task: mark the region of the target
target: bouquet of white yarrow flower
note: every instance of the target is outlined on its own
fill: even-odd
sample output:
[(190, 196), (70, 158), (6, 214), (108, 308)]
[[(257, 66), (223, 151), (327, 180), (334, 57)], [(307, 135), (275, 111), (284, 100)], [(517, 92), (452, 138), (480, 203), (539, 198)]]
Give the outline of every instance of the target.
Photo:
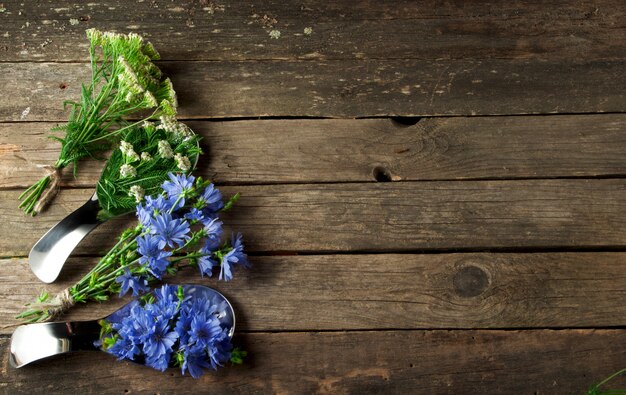
[[(172, 116), (176, 115), (177, 99), (170, 80), (163, 77), (161, 71), (152, 61), (160, 58), (152, 45), (133, 32), (127, 35), (99, 31), (95, 29), (88, 29), (87, 34), (90, 43), (89, 52), (92, 71), (90, 83), (82, 85), (80, 101), (65, 101), (64, 106), (71, 108), (68, 123), (52, 130), (66, 132), (63, 137), (54, 136), (50, 137), (62, 143), (59, 157), (54, 165), (44, 167), (50, 172), (20, 195), (20, 207), (27, 213), (35, 215), (52, 199), (58, 190), (61, 170), (71, 164), (76, 175), (79, 160), (88, 157), (95, 157), (98, 153), (108, 149), (125, 131), (142, 124), (145, 120), (158, 119), (161, 115)], [(132, 122), (127, 120), (128, 116), (147, 111), (151, 110), (145, 118)]]

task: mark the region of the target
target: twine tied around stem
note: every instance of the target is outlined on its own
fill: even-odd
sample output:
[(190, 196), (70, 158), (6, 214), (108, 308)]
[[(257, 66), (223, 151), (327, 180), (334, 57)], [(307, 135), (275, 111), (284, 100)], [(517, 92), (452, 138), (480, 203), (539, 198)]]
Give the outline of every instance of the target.
[(36, 204), (34, 205), (33, 210), (34, 214), (40, 213), (52, 200), (56, 196), (60, 189), (61, 173), (61, 168), (54, 166), (46, 165), (41, 167), (48, 172), (47, 178), (48, 176), (50, 179), (50, 183), (47, 188), (45, 192), (41, 195)]
[(75, 302), (68, 288), (66, 288), (60, 293), (55, 296), (51, 302), (54, 303), (48, 310), (49, 319), (51, 320), (61, 314), (65, 312), (73, 306), (74, 306)]
[(44, 301), (38, 301), (30, 304), (29, 308), (42, 311), (47, 312), (47, 316), (44, 320), (52, 320), (58, 316), (65, 312), (75, 305), (75, 302), (68, 287), (52, 298)]

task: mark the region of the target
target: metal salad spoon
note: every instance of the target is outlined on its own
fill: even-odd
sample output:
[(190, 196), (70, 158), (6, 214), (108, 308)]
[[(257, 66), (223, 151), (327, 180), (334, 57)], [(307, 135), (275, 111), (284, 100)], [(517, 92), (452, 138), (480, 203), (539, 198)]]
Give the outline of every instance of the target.
[[(17, 327), (11, 338), (9, 361), (12, 367), (19, 368), (36, 361), (57, 355), (86, 350), (101, 350), (93, 343), (99, 339), (101, 327), (97, 319), (92, 321), (58, 322), (28, 324)], [(198, 285), (183, 285), (184, 295), (193, 298), (203, 298), (209, 300), (215, 305), (219, 306), (217, 316), (222, 327), (228, 330), (228, 336), (232, 339), (235, 328), (235, 315), (232, 307), (227, 298), (214, 289)], [(110, 321), (118, 321), (129, 314), (131, 309), (138, 300), (133, 300), (103, 319)]]
[(51, 283), (57, 278), (64, 264), (71, 253), (84, 237), (86, 237), (90, 232), (104, 221), (98, 218), (98, 213), (101, 209), (98, 201), (97, 192), (82, 206), (67, 216), (53, 227), (40, 238), (32, 248), (29, 254), (29, 263), (32, 271), (40, 280), (46, 283)]
[[(64, 218), (41, 237), (32, 248), (29, 254), (29, 262), (32, 272), (44, 283), (53, 283), (59, 275), (68, 257), (80, 242), (84, 238), (94, 229), (105, 221), (98, 218), (98, 213), (101, 208), (98, 202), (97, 191), (85, 204)], [(199, 155), (196, 155), (192, 168), (193, 170), (197, 165)]]

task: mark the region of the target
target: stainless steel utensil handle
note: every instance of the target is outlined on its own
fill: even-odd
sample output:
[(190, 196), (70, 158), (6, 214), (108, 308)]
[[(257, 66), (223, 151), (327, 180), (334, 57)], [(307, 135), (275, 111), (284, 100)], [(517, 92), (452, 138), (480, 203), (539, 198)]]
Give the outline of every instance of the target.
[(29, 324), (20, 326), (16, 329), (11, 338), (9, 363), (14, 367), (18, 368), (35, 361), (52, 356), (80, 350), (98, 350), (94, 343), (99, 337), (100, 326), (97, 321), (84, 321), (82, 322), (61, 322)]
[(30, 266), (35, 275), (43, 282), (50, 283), (54, 281), (58, 276), (65, 262), (79, 242), (97, 226), (102, 222), (96, 217), (100, 209), (96, 195), (94, 195), (89, 201), (66, 217), (52, 228), (34, 245), (29, 254), (29, 260)]

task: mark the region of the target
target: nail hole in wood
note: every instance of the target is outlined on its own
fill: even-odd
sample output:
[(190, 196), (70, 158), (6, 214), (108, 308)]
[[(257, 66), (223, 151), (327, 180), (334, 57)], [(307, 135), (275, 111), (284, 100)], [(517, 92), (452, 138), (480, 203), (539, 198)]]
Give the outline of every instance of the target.
[(408, 127), (408, 126), (412, 126), (418, 123), (421, 119), (421, 117), (406, 117), (398, 116), (396, 117), (391, 117), (392, 122), (397, 126)]
[(380, 166), (378, 166), (373, 169), (373, 175), (376, 181), (379, 182), (391, 182), (392, 180), (392, 176), (390, 172), (386, 169)]

